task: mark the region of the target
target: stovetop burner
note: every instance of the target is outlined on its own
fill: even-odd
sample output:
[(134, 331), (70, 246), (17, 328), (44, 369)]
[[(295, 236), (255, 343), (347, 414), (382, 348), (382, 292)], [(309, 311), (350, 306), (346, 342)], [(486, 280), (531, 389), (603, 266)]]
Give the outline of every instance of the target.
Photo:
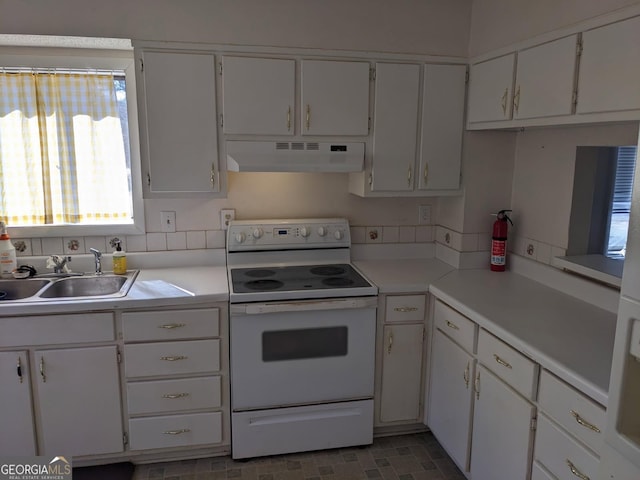
[(275, 291), (284, 292), (354, 288), (371, 286), (350, 264), (332, 264), (330, 265), (303, 265), (262, 268), (241, 268), (231, 269), (231, 276), (233, 293), (245, 293)]

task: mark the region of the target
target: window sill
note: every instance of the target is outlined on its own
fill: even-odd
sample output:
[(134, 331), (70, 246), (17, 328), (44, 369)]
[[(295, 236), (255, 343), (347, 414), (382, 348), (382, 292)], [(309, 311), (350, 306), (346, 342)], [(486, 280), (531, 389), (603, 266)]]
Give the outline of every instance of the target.
[(592, 254), (590, 255), (581, 255), (557, 257), (552, 258), (552, 265), (583, 276), (615, 287), (619, 289), (621, 285), (624, 259), (614, 259), (601, 255)]

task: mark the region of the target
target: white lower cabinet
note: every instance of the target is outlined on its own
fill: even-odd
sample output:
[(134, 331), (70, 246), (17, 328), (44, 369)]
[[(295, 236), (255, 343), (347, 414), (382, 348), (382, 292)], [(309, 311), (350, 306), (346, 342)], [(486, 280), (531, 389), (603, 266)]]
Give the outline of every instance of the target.
[(533, 440), (533, 421), (536, 410), (533, 404), (521, 396), (483, 366), (479, 365), (474, 381), (474, 387), (476, 394), (473, 421), (471, 464), (471, 474), (473, 479), (509, 480), (529, 478)]

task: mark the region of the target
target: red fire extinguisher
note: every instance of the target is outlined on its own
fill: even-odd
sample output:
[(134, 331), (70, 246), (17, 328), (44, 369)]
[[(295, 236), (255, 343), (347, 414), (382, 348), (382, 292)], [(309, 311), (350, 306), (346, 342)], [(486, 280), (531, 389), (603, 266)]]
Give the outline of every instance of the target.
[(511, 210), (501, 210), (496, 214), (497, 218), (493, 225), (490, 268), (493, 271), (505, 271), (506, 261), (508, 223), (514, 224), (506, 213), (513, 211)]

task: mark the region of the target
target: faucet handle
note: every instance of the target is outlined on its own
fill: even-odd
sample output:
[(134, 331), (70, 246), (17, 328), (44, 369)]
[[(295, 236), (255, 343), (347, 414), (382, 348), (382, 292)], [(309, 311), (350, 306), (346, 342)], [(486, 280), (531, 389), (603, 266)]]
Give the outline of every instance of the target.
[(100, 258), (102, 256), (102, 252), (101, 252), (97, 249), (93, 248), (89, 248), (90, 252), (93, 253), (96, 258)]

